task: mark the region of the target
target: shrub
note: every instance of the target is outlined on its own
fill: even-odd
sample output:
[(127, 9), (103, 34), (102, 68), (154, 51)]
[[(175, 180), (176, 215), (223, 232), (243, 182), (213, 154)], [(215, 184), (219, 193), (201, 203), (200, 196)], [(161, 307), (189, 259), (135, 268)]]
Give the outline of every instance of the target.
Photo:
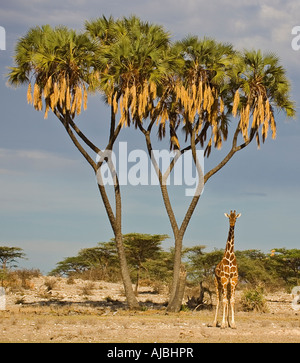
[(83, 295), (91, 295), (93, 290), (95, 289), (95, 284), (91, 282), (89, 282), (84, 285), (85, 286), (80, 287), (81, 291)]
[(251, 311), (266, 312), (267, 308), (266, 307), (266, 301), (263, 294), (263, 290), (261, 287), (257, 287), (252, 289), (247, 289), (245, 290), (241, 299), (241, 303), (243, 311)]
[(52, 291), (57, 283), (57, 281), (55, 279), (47, 278), (44, 283), (45, 286), (48, 292)]

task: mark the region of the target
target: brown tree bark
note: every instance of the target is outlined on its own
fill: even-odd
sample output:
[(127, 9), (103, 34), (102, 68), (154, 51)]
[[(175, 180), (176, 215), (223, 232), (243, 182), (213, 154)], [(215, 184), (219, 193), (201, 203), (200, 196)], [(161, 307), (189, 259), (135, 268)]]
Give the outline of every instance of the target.
[[(101, 181), (101, 175), (100, 170), (105, 160), (104, 159), (97, 163), (89, 154), (79, 141), (78, 138), (95, 153), (98, 154), (102, 151), (90, 141), (82, 132), (74, 122), (70, 115), (65, 115), (59, 109), (55, 109), (55, 113), (65, 128), (73, 143), (86, 160), (90, 165), (94, 171), (98, 182), (98, 186), (101, 197), (110, 223), (115, 237), (117, 251), (119, 259), (122, 278), (127, 302), (129, 309), (139, 309), (140, 307), (133, 290), (132, 284), (128, 267), (122, 239), (122, 224), (121, 193), (116, 171), (113, 169), (113, 165), (108, 161), (111, 172), (114, 177), (115, 214), (113, 210), (106, 191), (105, 187)], [(110, 138), (106, 150), (110, 150), (112, 151), (114, 143), (121, 129), (119, 124), (115, 129), (115, 121), (114, 116), (112, 113), (111, 121)], [(74, 132), (76, 133), (77, 137), (75, 136)]]

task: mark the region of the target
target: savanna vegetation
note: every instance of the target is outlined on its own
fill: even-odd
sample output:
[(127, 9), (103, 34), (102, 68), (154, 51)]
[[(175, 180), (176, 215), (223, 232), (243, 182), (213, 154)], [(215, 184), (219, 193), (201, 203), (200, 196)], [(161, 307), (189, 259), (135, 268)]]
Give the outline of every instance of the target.
[[(259, 250), (247, 250), (235, 252), (238, 264), (239, 274), (239, 288), (255, 288), (259, 286), (273, 291), (284, 288), (288, 291), (300, 282), (300, 249), (275, 248), (269, 253), (265, 253)], [(136, 285), (136, 293), (138, 293), (139, 280), (145, 280), (152, 286), (167, 285), (171, 283), (172, 275), (172, 267), (174, 256), (174, 249), (165, 252), (160, 243), (169, 236), (163, 235), (149, 235), (132, 233), (123, 236), (125, 251), (129, 265), (131, 278)], [(102, 280), (112, 282), (121, 281), (120, 271), (116, 248), (113, 240), (99, 243), (96, 247), (81, 249), (76, 256), (68, 257), (57, 263), (56, 268), (51, 271), (50, 275), (58, 275), (78, 277), (94, 280)], [(216, 249), (206, 253), (206, 246), (196, 246), (183, 249), (185, 268), (187, 272), (187, 286), (193, 286), (204, 285), (213, 291), (214, 268), (223, 257), (224, 250)]]
[[(270, 133), (274, 140), (277, 130), (276, 125), (277, 111), (282, 111), (289, 117), (295, 116), (295, 106), (290, 97), (290, 84), (284, 68), (275, 54), (265, 53), (260, 50), (235, 50), (233, 45), (205, 37), (189, 36), (180, 41), (173, 42), (170, 35), (163, 26), (143, 21), (135, 16), (116, 19), (103, 17), (85, 23), (85, 31), (80, 33), (63, 26), (53, 28), (48, 25), (33, 27), (18, 41), (15, 50), (14, 64), (8, 76), (8, 83), (16, 87), (27, 85), (27, 101), (38, 111), (42, 111), (46, 119), (51, 111), (60, 123), (74, 145), (91, 167), (97, 178), (99, 191), (113, 232), (117, 253), (106, 253), (107, 245), (99, 245), (98, 250), (81, 252), (78, 256), (64, 263), (73, 269), (90, 270), (85, 264), (95, 264), (100, 257), (102, 273), (108, 276), (113, 268), (113, 260), (118, 260), (122, 279), (129, 308), (137, 309), (139, 305), (132, 287), (132, 278), (137, 283), (142, 276), (152, 277), (158, 270), (161, 275), (172, 273), (168, 311), (177, 311), (181, 308), (183, 287), (187, 276), (184, 267), (184, 256), (197, 256), (196, 252), (183, 253), (183, 243), (185, 234), (195, 209), (198, 204), (203, 186), (231, 160), (234, 155), (254, 141), (259, 148)], [(129, 127), (144, 138), (147, 151), (151, 155), (153, 138), (158, 137), (167, 142), (176, 155), (164, 175), (155, 159), (151, 159), (157, 174), (164, 204), (172, 229), (174, 244), (172, 266), (164, 271), (164, 266), (148, 266), (149, 259), (134, 260), (123, 237), (121, 191), (118, 174), (104, 151), (112, 151), (121, 132), (124, 127)], [(173, 209), (166, 181), (180, 155), (188, 150), (192, 152), (194, 164), (198, 172), (198, 185), (180, 224)], [(93, 135), (89, 136), (79, 128), (77, 119), (87, 106), (88, 94), (98, 91), (111, 112), (107, 119), (99, 119), (100, 124), (107, 126), (108, 139), (106, 144), (97, 145), (91, 140), (98, 139)], [(225, 143), (229, 144), (228, 150), (211, 170), (204, 175), (199, 166), (196, 149), (202, 147), (206, 158), (216, 149), (221, 149)], [(101, 176), (101, 167), (107, 163), (114, 178), (113, 193), (108, 193)], [(257, 256), (243, 254), (240, 259), (249, 265), (255, 260), (261, 268), (261, 277), (265, 276), (262, 269), (267, 269), (259, 251)], [(280, 260), (287, 252), (283, 250), (274, 254), (281, 274), (280, 279), (290, 280), (285, 267), (280, 265)], [(165, 254), (161, 262), (168, 258), (167, 252), (157, 251), (158, 254)], [(243, 280), (251, 281), (249, 270)], [(212, 257), (200, 251), (198, 256)], [(104, 261), (111, 259), (109, 269)], [(86, 257), (91, 252), (94, 257)], [(288, 270), (293, 269), (288, 263)]]
[[(300, 249), (275, 248), (268, 253), (256, 250), (235, 251), (239, 272), (239, 280), (238, 289), (242, 291), (240, 302), (241, 308), (246, 311), (254, 310), (259, 311), (266, 311), (266, 301), (264, 297), (266, 292), (273, 293), (284, 290), (289, 293), (294, 286), (300, 286)], [(166, 235), (155, 235), (135, 233), (131, 233), (123, 236), (126, 257), (131, 279), (135, 284), (134, 295), (139, 296), (140, 287), (150, 286), (154, 293), (164, 295), (170, 292), (172, 280), (172, 269), (174, 257), (174, 249), (164, 250), (162, 244), (170, 237)], [(123, 282), (118, 255), (114, 239), (107, 242), (100, 242), (94, 247), (81, 249), (76, 256), (67, 257), (57, 263), (55, 268), (49, 273), (50, 276), (67, 277), (70, 282), (78, 279), (87, 281), (86, 290), (91, 288), (93, 281), (113, 283)], [(185, 309), (206, 308), (212, 308), (212, 296), (214, 292), (214, 269), (223, 256), (224, 250), (218, 249), (208, 252), (203, 244), (183, 249), (183, 263), (186, 276), (185, 284), (187, 300), (185, 305), (180, 307)], [(32, 279), (41, 276), (40, 270), (16, 269), (17, 258), (24, 258), (25, 254), (22, 249), (15, 247), (0, 247), (0, 260), (4, 264), (0, 271), (1, 285), (9, 288), (11, 292), (21, 289), (25, 291), (33, 287)], [(45, 280), (46, 292), (44, 297), (48, 297), (49, 292), (56, 281), (50, 278)]]

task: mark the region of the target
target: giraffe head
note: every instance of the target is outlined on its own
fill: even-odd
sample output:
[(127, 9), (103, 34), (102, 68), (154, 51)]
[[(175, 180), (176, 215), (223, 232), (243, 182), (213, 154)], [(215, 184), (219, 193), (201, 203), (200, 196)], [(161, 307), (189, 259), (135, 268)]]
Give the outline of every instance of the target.
[(242, 213), (236, 214), (236, 210), (232, 211), (231, 209), (230, 214), (224, 213), (225, 216), (229, 218), (229, 220), (230, 226), (234, 226), (236, 222), (237, 218), (238, 218), (242, 215), (240, 214)]

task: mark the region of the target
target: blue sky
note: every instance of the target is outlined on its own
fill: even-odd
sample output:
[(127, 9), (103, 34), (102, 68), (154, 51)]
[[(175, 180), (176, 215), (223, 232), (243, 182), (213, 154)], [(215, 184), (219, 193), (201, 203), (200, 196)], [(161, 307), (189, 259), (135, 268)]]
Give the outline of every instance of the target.
[[(0, 4), (0, 25), (6, 29), (6, 51), (0, 50), (0, 245), (18, 246), (24, 249), (28, 260), (20, 262), (19, 266), (38, 268), (45, 273), (54, 268), (56, 263), (65, 257), (75, 255), (79, 249), (94, 246), (101, 241), (108, 241), (113, 235), (98, 191), (94, 174), (68, 138), (58, 120), (52, 115), (46, 120), (26, 102), (26, 88), (12, 89), (6, 86), (7, 67), (13, 64), (12, 56), (17, 39), (26, 33), (30, 27), (43, 24), (58, 25), (63, 24), (81, 31), (84, 27), (84, 22), (102, 15), (125, 16), (135, 14), (145, 20), (162, 24), (171, 32), (173, 39), (180, 39), (189, 34), (213, 37), (219, 41), (231, 42), (237, 49), (260, 49), (277, 53), (292, 83), (292, 96), (299, 108), (300, 80), (299, 73), (300, 51), (294, 51), (291, 46), (293, 26), (300, 25), (300, 4), (298, 0), (237, 1), (169, 0), (109, 0), (27, 1), (11, 0)], [(299, 248), (299, 233), (300, 131), (299, 116), (294, 120), (287, 120), (281, 113), (277, 117), (278, 132), (276, 140), (268, 139), (259, 151), (254, 144), (236, 154), (229, 164), (208, 182), (186, 233), (184, 244), (190, 246), (197, 244), (207, 245), (207, 250), (214, 248), (224, 248), (228, 231), (228, 222), (223, 213), (235, 209), (243, 214), (236, 226), (236, 249), (260, 249), (266, 252), (275, 247)], [(123, 233), (135, 232), (146, 233), (166, 233), (172, 237), (165, 243), (166, 249), (173, 244), (172, 233), (163, 205), (158, 187), (124, 186), (122, 190), (123, 212)], [(88, 108), (78, 119), (81, 128), (94, 138), (101, 147), (105, 146), (108, 130), (106, 119), (108, 113), (99, 96), (89, 96)], [(172, 189), (172, 202), (180, 221), (190, 200), (180, 189)], [(123, 129), (119, 141), (128, 140), (131, 149), (144, 148), (142, 136), (132, 129)], [(205, 163), (206, 172), (226, 153), (226, 145), (222, 151), (213, 151), (213, 155)]]

